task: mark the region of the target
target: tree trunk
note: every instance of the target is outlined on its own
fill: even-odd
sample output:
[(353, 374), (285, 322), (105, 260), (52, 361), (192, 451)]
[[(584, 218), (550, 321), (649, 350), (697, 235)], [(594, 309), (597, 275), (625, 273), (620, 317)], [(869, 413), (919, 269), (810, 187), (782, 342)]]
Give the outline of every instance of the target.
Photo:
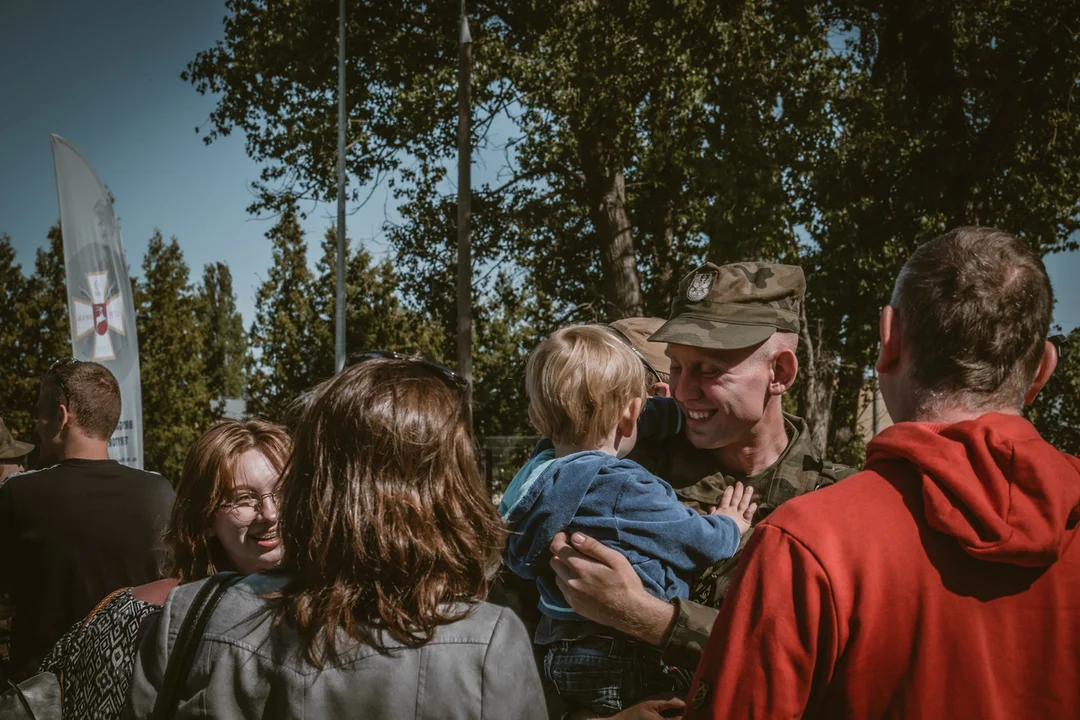
[(608, 303), (608, 314), (617, 318), (644, 315), (643, 295), (637, 268), (631, 221), (626, 201), (624, 178), (621, 168), (613, 167), (609, 152), (601, 137), (584, 133), (579, 139), (579, 145), (589, 203), (590, 216), (597, 235), (602, 271), (602, 291)]
[(828, 349), (824, 341), (824, 322), (820, 319), (816, 320), (814, 333), (811, 333), (804, 307), (800, 307), (800, 336), (806, 347), (808, 363), (802, 371), (802, 391), (800, 401), (804, 419), (808, 426), (811, 442), (820, 453), (824, 454), (827, 447), (833, 400), (837, 386), (837, 355)]

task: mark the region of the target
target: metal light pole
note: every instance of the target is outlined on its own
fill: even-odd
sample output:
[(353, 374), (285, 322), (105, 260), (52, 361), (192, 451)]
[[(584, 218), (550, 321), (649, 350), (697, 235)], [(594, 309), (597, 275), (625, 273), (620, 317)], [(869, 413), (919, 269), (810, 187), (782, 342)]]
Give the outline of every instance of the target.
[(346, 357), (345, 338), (345, 279), (346, 245), (345, 211), (346, 167), (345, 163), (346, 141), (345, 33), (346, 29), (345, 18), (345, 0), (340, 0), (339, 11), (338, 97), (338, 183), (336, 239), (337, 243), (335, 325), (335, 371), (340, 372), (344, 366)]
[(472, 391), (471, 326), (471, 250), (470, 245), (471, 197), (471, 106), (470, 79), (472, 52), (472, 43), (465, 11), (465, 4), (462, 0), (461, 11), (459, 53), (458, 191), (457, 220), (458, 255), (457, 260), (457, 344), (459, 373), (466, 382), (466, 403), (471, 417)]

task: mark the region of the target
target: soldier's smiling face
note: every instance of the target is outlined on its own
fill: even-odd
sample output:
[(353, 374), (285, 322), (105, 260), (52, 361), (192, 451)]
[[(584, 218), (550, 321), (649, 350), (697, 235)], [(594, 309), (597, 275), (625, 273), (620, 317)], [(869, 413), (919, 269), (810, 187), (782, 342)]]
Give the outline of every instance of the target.
[(671, 359), (671, 392), (685, 415), (685, 434), (695, 447), (705, 450), (721, 449), (746, 440), (750, 431), (761, 419), (768, 403), (775, 394), (774, 357), (777, 343), (771, 339), (761, 344), (747, 348), (731, 350), (708, 349), (684, 345), (670, 344), (666, 352)]

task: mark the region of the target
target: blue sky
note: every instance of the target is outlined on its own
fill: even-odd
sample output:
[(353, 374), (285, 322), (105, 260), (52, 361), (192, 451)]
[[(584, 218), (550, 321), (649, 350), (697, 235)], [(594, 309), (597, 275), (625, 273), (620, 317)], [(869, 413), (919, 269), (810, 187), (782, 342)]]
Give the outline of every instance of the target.
[[(244, 210), (251, 201), (250, 185), (260, 170), (245, 154), (243, 137), (235, 135), (205, 147), (193, 128), (205, 124), (214, 103), (178, 78), (186, 63), (222, 35), (223, 3), (209, 0), (159, 1), (111, 0), (107, 3), (64, 0), (0, 2), (0, 196), (0, 231), (10, 234), (25, 272), (31, 270), (36, 249), (44, 245), (48, 228), (57, 220), (58, 212), (48, 134), (57, 132), (83, 150), (114, 195), (132, 273), (139, 274), (148, 239), (158, 227), (166, 237), (177, 235), (195, 279), (207, 262), (224, 261), (232, 270), (239, 308), (248, 326), (254, 317), (254, 294), (271, 261), (270, 244), (263, 236), (273, 221), (253, 218)], [(1080, 252), (1046, 258), (1058, 299), (1055, 320), (1068, 330), (1080, 324)], [(348, 217), (348, 235), (380, 256), (385, 250), (379, 230), (388, 213), (396, 217), (386, 190), (377, 190), (369, 203)], [(305, 226), (312, 248), (333, 220), (334, 207), (320, 207), (311, 212)], [(474, 182), (485, 170), (474, 171)]]

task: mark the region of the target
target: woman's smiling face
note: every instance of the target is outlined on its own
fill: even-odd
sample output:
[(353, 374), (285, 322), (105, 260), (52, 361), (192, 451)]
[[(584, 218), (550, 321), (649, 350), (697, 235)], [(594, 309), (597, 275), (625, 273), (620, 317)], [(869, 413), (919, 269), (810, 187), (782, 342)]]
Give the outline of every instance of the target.
[(235, 483), (225, 502), (216, 512), (208, 535), (217, 538), (236, 570), (243, 574), (255, 573), (280, 564), (283, 557), (283, 550), (278, 532), (278, 506), (275, 494), (280, 474), (258, 450), (252, 449), (243, 454), (237, 463)]

